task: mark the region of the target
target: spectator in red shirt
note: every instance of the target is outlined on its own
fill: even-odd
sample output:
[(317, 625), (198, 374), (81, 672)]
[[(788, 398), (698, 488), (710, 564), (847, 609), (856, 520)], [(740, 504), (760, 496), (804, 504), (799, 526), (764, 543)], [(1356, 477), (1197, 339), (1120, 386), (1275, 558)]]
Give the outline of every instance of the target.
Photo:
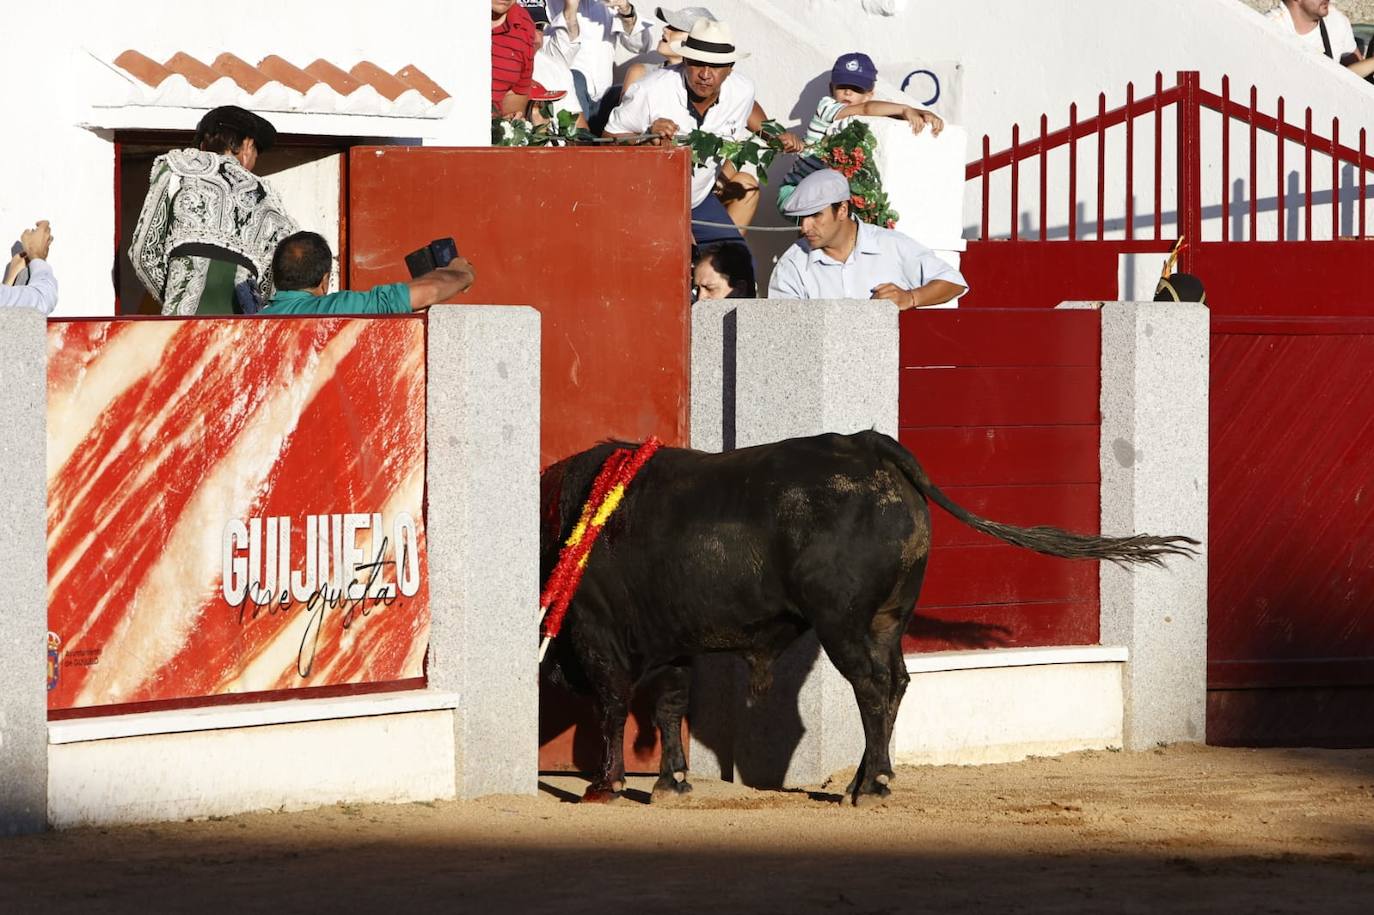
[(493, 112), (505, 117), (522, 115), (529, 100), (534, 54), (538, 36), (530, 15), (513, 0), (491, 0), (492, 32), (492, 98)]

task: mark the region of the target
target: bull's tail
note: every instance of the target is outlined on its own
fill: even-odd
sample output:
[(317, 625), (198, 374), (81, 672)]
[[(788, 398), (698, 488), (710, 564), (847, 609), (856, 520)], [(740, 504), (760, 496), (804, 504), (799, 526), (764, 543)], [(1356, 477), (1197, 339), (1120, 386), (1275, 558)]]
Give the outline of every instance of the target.
[(875, 432), (866, 432), (877, 452), (898, 467), (921, 494), (970, 527), (1008, 543), (1056, 557), (1107, 560), (1120, 564), (1140, 563), (1160, 565), (1166, 555), (1193, 556), (1199, 541), (1183, 535), (1163, 536), (1140, 534), (1124, 537), (1110, 537), (1078, 534), (1049, 526), (1024, 528), (988, 520), (969, 512), (948, 498), (930, 479), (912, 454), (892, 438)]

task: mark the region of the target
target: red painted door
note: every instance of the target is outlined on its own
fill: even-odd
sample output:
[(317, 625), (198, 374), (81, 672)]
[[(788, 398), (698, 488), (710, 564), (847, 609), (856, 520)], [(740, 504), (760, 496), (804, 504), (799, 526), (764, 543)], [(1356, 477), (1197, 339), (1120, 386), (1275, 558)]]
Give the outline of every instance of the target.
[[(687, 219), (665, 216), (688, 212), (688, 152), (642, 148), (496, 149), (381, 147), (352, 149), (350, 158), (349, 255), (354, 289), (406, 279), (404, 255), (437, 237), (454, 236), (459, 250), (475, 264), (478, 283), (459, 300), (473, 303), (533, 305), (542, 314), (542, 465), (546, 465), (610, 437), (638, 441), (656, 433), (668, 445), (688, 443), (690, 307), (688, 286), (690, 235)], [(546, 692), (541, 705), (541, 769), (588, 769), (597, 763), (597, 739), (589, 705)], [(626, 761), (634, 771), (657, 768), (656, 738), (641, 703), (626, 734)]]
[(1213, 744), (1355, 746), (1374, 745), (1374, 509), (1374, 318), (1258, 318), (1214, 316), (1212, 342), (1209, 597), (1209, 676), (1208, 741)]

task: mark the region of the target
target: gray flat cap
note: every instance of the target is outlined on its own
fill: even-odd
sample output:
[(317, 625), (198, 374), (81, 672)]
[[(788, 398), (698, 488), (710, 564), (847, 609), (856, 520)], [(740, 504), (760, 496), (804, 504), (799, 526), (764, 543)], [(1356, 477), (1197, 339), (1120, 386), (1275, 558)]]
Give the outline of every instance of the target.
[(800, 217), (815, 214), (829, 205), (849, 201), (851, 196), (848, 180), (838, 171), (831, 169), (825, 169), (812, 173), (802, 180), (782, 208), (784, 215)]
[(657, 18), (672, 28), (684, 32), (690, 32), (698, 20), (705, 19), (712, 21), (717, 21), (713, 14), (706, 8), (698, 6), (684, 8), (676, 10), (660, 6), (656, 10)]

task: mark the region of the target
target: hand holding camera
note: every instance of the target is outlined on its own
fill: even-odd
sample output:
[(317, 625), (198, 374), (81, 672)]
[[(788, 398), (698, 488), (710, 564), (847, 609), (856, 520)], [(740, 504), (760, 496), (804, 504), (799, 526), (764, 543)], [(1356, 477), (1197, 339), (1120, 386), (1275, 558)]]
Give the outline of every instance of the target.
[(20, 242), (24, 250), (25, 259), (47, 259), (51, 243), (53, 239), (49, 222), (45, 220), (39, 220), (35, 227), (21, 233)]
[(475, 280), (475, 270), (467, 259), (459, 255), (454, 240), (449, 237), (434, 240), (424, 247), (408, 254), (404, 260), (413, 278), (409, 284), (412, 308), (419, 310), (441, 302), (469, 288)]

